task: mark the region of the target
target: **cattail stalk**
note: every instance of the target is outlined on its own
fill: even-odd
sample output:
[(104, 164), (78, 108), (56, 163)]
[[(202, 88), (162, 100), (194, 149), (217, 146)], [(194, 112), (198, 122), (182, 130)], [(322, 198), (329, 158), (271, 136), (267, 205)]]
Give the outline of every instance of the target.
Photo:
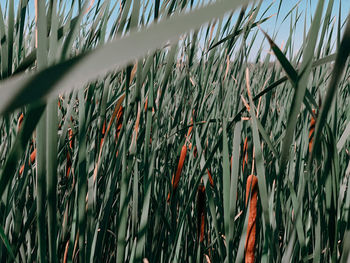
[(210, 171), (207, 167), (207, 172), (210, 185), (213, 187), (214, 187), (214, 184), (212, 176)]
[(117, 142), (119, 137), (120, 131), (122, 127), (123, 119), (123, 113), (124, 111), (123, 106), (120, 106), (118, 110), (117, 116), (116, 119), (116, 142)]
[(22, 112), (19, 118), (18, 117), (17, 127), (17, 131), (18, 133), (20, 129), (23, 121), (24, 116)]
[[(36, 152), (37, 152), (35, 148), (32, 153), (30, 155), (29, 165), (34, 164), (36, 157)], [(24, 169), (24, 165), (22, 165), (19, 172), (19, 175), (22, 175)]]
[(252, 174), (248, 176), (246, 187), (246, 205), (247, 205), (249, 197), (249, 192), (251, 193), (251, 197), (249, 210), (248, 223), (247, 234), (245, 248), (245, 262), (248, 263), (253, 263), (255, 260), (256, 231), (257, 209), (258, 186), (258, 180), (256, 176)]
[[(173, 192), (175, 192), (178, 186), (181, 174), (182, 169), (183, 167), (187, 152), (187, 147), (185, 143), (182, 148), (179, 161), (176, 172), (175, 176), (173, 176), (172, 180)], [(169, 191), (167, 200), (169, 203), (170, 199), (170, 193)]]
[(205, 191), (205, 187), (203, 183), (202, 183), (198, 186), (197, 199), (197, 234), (199, 242), (202, 243), (204, 240), (205, 220), (206, 197)]
[[(314, 117), (312, 115), (311, 118), (309, 132), (309, 153), (311, 153), (312, 149), (313, 138), (314, 134), (316, 121)], [(312, 110), (315, 115), (316, 115), (316, 110), (314, 109)]]

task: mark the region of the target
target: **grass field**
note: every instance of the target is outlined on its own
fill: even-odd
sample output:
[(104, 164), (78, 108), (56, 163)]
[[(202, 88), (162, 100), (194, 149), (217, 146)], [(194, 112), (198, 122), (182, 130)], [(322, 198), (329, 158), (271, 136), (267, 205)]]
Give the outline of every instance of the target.
[[(348, 57), (350, 52), (350, 17), (341, 16), (341, 4), (336, 10), (334, 0), (318, 0), (315, 10), (306, 13), (298, 4), (286, 13), (279, 9), (274, 17), (269, 16), (265, 1), (233, 0), (203, 1), (173, 0), (163, 1), (119, 0), (76, 1), (6, 0), (0, 7), (0, 250), (0, 262), (289, 262), (350, 262), (350, 69)], [(263, 24), (278, 16), (290, 22), (289, 37), (281, 47)], [(295, 36), (297, 22), (303, 26), (303, 36)], [(256, 43), (257, 36), (264, 36), (264, 44)], [(35, 1), (35, 13), (31, 15), (30, 7)]]

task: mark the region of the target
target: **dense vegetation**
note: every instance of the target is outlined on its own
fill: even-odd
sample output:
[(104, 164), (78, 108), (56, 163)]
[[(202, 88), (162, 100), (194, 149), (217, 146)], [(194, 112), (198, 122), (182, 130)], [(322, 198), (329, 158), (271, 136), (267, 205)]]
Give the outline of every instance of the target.
[[(268, 17), (270, 6), (246, 0), (196, 1), (181, 0), (155, 1), (126, 0), (70, 1), (64, 0), (36, 1), (35, 14), (29, 9), (35, 0), (7, 1), (0, 8), (0, 80), (0, 262), (197, 262), (325, 262), (348, 262), (350, 247), (350, 141), (350, 108), (349, 83), (350, 22), (334, 6), (334, 1), (319, 0), (316, 9), (308, 12), (296, 4), (287, 14), (278, 9), (276, 17)], [(276, 45), (272, 34), (263, 24), (280, 16), (290, 23), (290, 35), (282, 48)], [(304, 27), (303, 41), (297, 50), (295, 43), (296, 24)], [(258, 34), (265, 34), (264, 42), (271, 46), (271, 52), (263, 51), (264, 43), (255, 43)]]

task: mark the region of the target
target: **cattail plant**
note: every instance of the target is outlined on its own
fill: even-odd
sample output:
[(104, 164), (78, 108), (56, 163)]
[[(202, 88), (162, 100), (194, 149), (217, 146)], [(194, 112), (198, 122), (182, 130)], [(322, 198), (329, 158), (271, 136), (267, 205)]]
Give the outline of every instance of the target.
[[(29, 161), (29, 165), (31, 165), (35, 163), (36, 158), (36, 154), (37, 152), (35, 148), (31, 153), (30, 156)], [(22, 175), (24, 168), (24, 164), (20, 167), (19, 174), (20, 175)]]
[(197, 196), (197, 236), (200, 243), (202, 243), (204, 240), (205, 225), (206, 209), (206, 200), (205, 187), (203, 183), (200, 183), (199, 187), (198, 185)]
[(116, 120), (116, 136), (115, 134), (116, 142), (117, 142), (119, 138), (121, 127), (122, 129), (123, 120), (124, 110), (123, 106), (120, 106), (117, 113)]
[[(189, 140), (192, 132), (193, 124), (193, 116), (191, 119), (191, 123), (185, 138), (186, 138), (185, 142), (181, 150), (180, 156), (178, 164), (175, 175), (173, 175), (172, 180), (172, 189), (173, 193), (175, 193), (178, 186), (181, 174), (185, 160), (187, 152), (187, 149), (190, 149), (190, 151), (192, 147), (192, 143), (189, 143)], [(171, 201), (170, 200), (170, 193), (169, 191), (167, 198), (167, 202)], [(194, 115), (194, 110), (193, 113)], [(189, 146), (186, 145), (188, 144)]]
[[(309, 131), (309, 143), (308, 145), (309, 153), (311, 153), (312, 149), (313, 140), (315, 128), (316, 122), (316, 118), (315, 120), (314, 116), (311, 116)], [(314, 109), (312, 110), (314, 115), (316, 116), (316, 110)]]
[(19, 118), (18, 117), (17, 128), (17, 132), (20, 130), (23, 120), (24, 117), (22, 112)]
[[(253, 262), (263, 258), (266, 262), (348, 262), (350, 258), (349, 219), (350, 214), (349, 167), (350, 134), (349, 95), (350, 66), (349, 62), (350, 28), (348, 0), (324, 1), (297, 0), (287, 11), (283, 1), (223, 0), (120, 1), (100, 0), (71, 1), (63, 0), (0, 0), (0, 262), (196, 262)], [(282, 44), (279, 30), (286, 32), (288, 41)], [(322, 94), (323, 106), (316, 102), (317, 94)]]
[(209, 182), (212, 187), (214, 187), (214, 180), (213, 179), (210, 171), (208, 167), (207, 170), (206, 169), (208, 176)]
[(257, 207), (258, 201), (257, 202), (258, 194), (258, 178), (252, 174), (248, 176), (246, 186), (246, 207), (250, 196), (250, 201), (248, 221), (247, 232), (245, 247), (245, 263), (254, 263), (255, 259), (256, 236), (257, 211)]
[[(176, 191), (179, 183), (181, 174), (185, 160), (187, 152), (187, 148), (186, 144), (184, 144), (181, 150), (180, 157), (178, 163), (178, 164), (175, 175), (173, 175), (171, 185), (172, 183), (172, 191), (174, 195)], [(167, 200), (168, 203), (170, 201), (170, 197), (171, 195), (169, 191), (168, 195)]]

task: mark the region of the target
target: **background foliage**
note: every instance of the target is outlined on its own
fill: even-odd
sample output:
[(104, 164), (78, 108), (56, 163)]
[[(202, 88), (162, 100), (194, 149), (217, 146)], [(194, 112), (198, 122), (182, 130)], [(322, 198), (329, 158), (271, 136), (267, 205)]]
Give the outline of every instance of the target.
[[(286, 14), (277, 13), (290, 21), (290, 34), (283, 48), (278, 47), (271, 36), (256, 28), (269, 19), (260, 2), (243, 1), (189, 1), (185, 0), (153, 1), (128, 0), (116, 1), (36, 1), (36, 17), (29, 16), (29, 0), (16, 1), (8, 0), (0, 12), (1, 65), (0, 98), (0, 221), (0, 262), (141, 262), (239, 262), (243, 262), (249, 209), (246, 205), (246, 183), (248, 175), (257, 174), (259, 191), (255, 258), (257, 262), (348, 261), (350, 248), (349, 135), (350, 131), (349, 70), (350, 25), (340, 11), (335, 23), (332, 16), (334, 1), (319, 0), (314, 13), (310, 15), (311, 25), (304, 27), (303, 42), (299, 50), (294, 50), (294, 25), (304, 14), (297, 5)], [(259, 50), (252, 50), (257, 34), (265, 34), (272, 51), (263, 56), (263, 43)], [(204, 237), (200, 238), (201, 212), (204, 216)], [(315, 129), (310, 129), (310, 122), (313, 117)], [(252, 53), (256, 55), (253, 61), (247, 59)]]

